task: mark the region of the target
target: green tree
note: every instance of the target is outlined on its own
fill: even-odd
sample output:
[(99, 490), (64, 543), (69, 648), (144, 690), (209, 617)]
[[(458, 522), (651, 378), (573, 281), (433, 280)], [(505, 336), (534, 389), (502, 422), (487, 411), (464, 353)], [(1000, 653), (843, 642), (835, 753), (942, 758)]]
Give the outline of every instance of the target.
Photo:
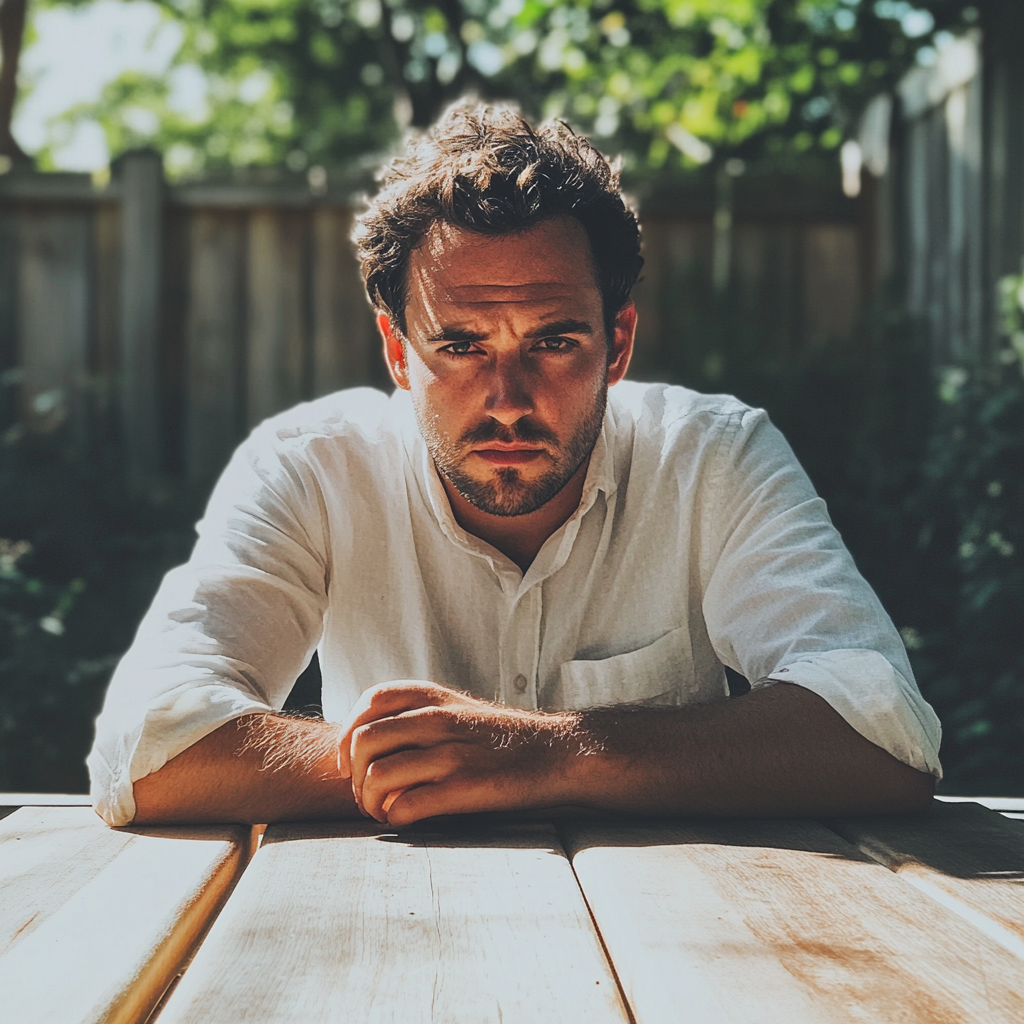
[[(72, 110), (67, 120), (96, 119), (104, 126), (112, 154), (143, 143), (164, 150), (172, 175), (212, 168), (286, 163), (297, 171), (309, 163), (348, 163), (386, 148), (407, 125), (426, 126), (446, 103), (468, 92), (487, 98), (516, 98), (531, 115), (564, 116), (610, 149), (622, 151), (637, 171), (693, 165), (716, 155), (778, 160), (832, 151), (841, 143), (868, 97), (890, 86), (933, 41), (935, 32), (974, 25), (980, 14), (963, 0), (875, 0), (432, 0), (160, 0), (167, 16), (182, 25), (184, 43), (167, 80), (128, 74), (111, 83), (98, 103)], [(207, 84), (205, 111), (197, 118), (174, 107), (174, 76), (201, 75)]]

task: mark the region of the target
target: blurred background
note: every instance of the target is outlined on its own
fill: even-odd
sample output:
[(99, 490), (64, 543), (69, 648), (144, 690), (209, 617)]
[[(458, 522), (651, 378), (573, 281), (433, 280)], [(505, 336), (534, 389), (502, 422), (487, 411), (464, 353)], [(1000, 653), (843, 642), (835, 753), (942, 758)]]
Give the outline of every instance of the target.
[[(0, 790), (84, 791), (84, 759), (106, 683), (165, 570), (187, 557), (208, 489), (233, 448), (260, 419), (307, 397), (386, 379), (348, 238), (352, 217), (382, 158), (459, 95), (515, 99), (530, 115), (563, 117), (623, 161), (623, 179), (641, 214), (646, 268), (636, 296), (642, 317), (632, 377), (733, 393), (768, 410), (801, 457), (862, 569), (901, 628), (923, 691), (944, 720), (945, 793), (1024, 794), (1024, 59), (1024, 3), (1014, 0), (275, 0), (0, 0)], [(302, 677), (292, 703), (308, 707), (318, 700), (315, 664)]]

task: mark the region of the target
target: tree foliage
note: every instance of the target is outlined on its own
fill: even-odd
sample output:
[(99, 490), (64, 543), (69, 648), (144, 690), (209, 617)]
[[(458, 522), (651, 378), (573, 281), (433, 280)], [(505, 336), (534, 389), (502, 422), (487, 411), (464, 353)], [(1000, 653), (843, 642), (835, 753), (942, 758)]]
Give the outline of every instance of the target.
[[(408, 125), (425, 126), (449, 102), (463, 94), (514, 99), (532, 116), (563, 116), (641, 171), (678, 167), (731, 156), (776, 161), (834, 150), (849, 133), (865, 100), (892, 85), (918, 55), (926, 59), (937, 32), (974, 24), (979, 13), (961, 0), (875, 0), (320, 0), (159, 0), (168, 17), (181, 26), (183, 42), (171, 74), (161, 79), (130, 73), (111, 83), (98, 103), (74, 109), (67, 120), (96, 119), (105, 129), (112, 154), (143, 143), (163, 149), (172, 175), (213, 168), (286, 163), (295, 171), (311, 163), (343, 164), (386, 149)], [(206, 90), (201, 112), (182, 109), (181, 89), (199, 84)]]

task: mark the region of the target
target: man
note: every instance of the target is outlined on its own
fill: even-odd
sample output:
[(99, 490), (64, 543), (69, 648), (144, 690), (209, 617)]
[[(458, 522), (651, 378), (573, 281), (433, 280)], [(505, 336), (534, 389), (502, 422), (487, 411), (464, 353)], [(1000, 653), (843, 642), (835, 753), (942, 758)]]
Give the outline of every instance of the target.
[[(90, 762), (96, 807), (108, 822), (267, 821), (366, 814), (398, 826), (438, 814), (567, 806), (666, 814), (797, 814), (910, 810), (927, 804), (937, 775), (938, 722), (916, 689), (899, 636), (854, 566), (791, 452), (763, 414), (728, 398), (625, 382), (637, 317), (629, 295), (640, 269), (638, 228), (606, 160), (562, 124), (533, 128), (509, 110), (456, 109), (391, 167), (356, 236), (396, 392), (345, 391), (270, 419), (239, 449), (214, 492), (189, 564), (169, 574), (111, 684)], [(276, 713), (314, 649), (320, 650), (325, 721), (300, 720)], [(748, 696), (727, 699), (725, 664), (756, 681)]]

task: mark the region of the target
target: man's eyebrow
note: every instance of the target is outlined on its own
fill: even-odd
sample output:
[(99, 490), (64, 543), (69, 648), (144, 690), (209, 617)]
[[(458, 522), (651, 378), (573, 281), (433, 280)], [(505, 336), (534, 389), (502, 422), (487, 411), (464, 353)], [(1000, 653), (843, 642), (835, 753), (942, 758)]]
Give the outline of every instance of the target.
[[(532, 340), (564, 334), (593, 334), (593, 328), (590, 322), (567, 318), (542, 324), (526, 333), (525, 338)], [(425, 340), (429, 343), (450, 343), (482, 341), (486, 339), (487, 334), (456, 326), (443, 326), (438, 331), (427, 334)]]
[(546, 323), (528, 332), (525, 337), (532, 339), (548, 337), (564, 334), (581, 334), (588, 335), (593, 334), (593, 327), (589, 322), (572, 319), (564, 319)]
[(438, 331), (427, 335), (425, 340), (429, 343), (444, 343), (480, 341), (485, 339), (486, 335), (469, 329), (451, 326), (445, 326)]

